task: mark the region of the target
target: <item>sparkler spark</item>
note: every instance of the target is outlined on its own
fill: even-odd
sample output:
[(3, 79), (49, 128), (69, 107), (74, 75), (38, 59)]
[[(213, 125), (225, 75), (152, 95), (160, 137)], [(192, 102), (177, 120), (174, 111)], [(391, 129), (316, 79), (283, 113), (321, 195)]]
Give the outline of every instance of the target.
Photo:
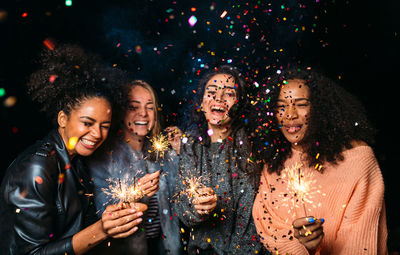
[[(302, 206), (304, 211), (304, 217), (308, 215), (306, 208), (306, 203), (314, 208), (318, 207), (313, 202), (314, 195), (321, 192), (319, 191), (320, 186), (316, 186), (316, 180), (313, 175), (313, 172), (307, 172), (301, 171), (302, 164), (297, 164), (287, 168), (283, 172), (282, 176), (283, 180), (287, 182), (287, 192), (281, 193), (279, 197), (282, 197), (282, 205), (288, 207), (289, 213), (293, 213), (295, 215), (294, 209)], [(320, 204), (317, 205), (320, 206)], [(310, 211), (310, 209), (307, 210)]]
[(111, 199), (124, 202), (136, 202), (140, 200), (140, 199), (144, 197), (144, 194), (142, 190), (136, 185), (136, 181), (134, 176), (133, 183), (131, 179), (121, 180), (120, 178), (116, 179), (108, 179), (106, 180), (110, 183), (109, 184), (108, 188), (102, 188), (102, 191), (107, 195), (111, 197)]
[(158, 157), (161, 156), (162, 158), (164, 157), (164, 153), (168, 150), (170, 143), (168, 140), (167, 136), (165, 136), (161, 134), (160, 133), (158, 137), (152, 137), (150, 140), (151, 144), (152, 144), (151, 148), (151, 152), (155, 152), (156, 154), (156, 160), (158, 160)]

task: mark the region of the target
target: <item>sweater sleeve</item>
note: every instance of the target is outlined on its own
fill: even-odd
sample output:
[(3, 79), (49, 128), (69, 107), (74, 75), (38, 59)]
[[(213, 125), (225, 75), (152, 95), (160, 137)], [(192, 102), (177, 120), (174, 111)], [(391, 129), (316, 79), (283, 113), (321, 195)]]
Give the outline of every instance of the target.
[(336, 239), (332, 247), (332, 254), (387, 254), (387, 248), (386, 244), (387, 236), (387, 231), (385, 210), (384, 201), (384, 185), (382, 176), (377, 162), (371, 149), (370, 153), (364, 153), (353, 157), (346, 162), (344, 171), (358, 172), (358, 179), (355, 183), (351, 195), (345, 208), (344, 215), (341, 223), (337, 232)]
[(251, 179), (249, 175), (242, 172), (234, 173), (233, 178), (237, 178), (234, 193), (237, 198), (235, 202), (236, 214), (236, 221), (234, 233), (232, 233), (233, 246), (237, 249), (241, 248), (240, 252), (246, 251), (247, 254), (267, 254), (263, 248), (257, 233), (252, 216), (252, 208), (255, 196), (255, 188), (250, 179)]
[(185, 144), (184, 149), (181, 153), (179, 163), (179, 173), (177, 179), (176, 190), (175, 194), (176, 194), (175, 204), (174, 202), (173, 208), (180, 220), (188, 227), (198, 225), (207, 220), (208, 220), (209, 216), (207, 215), (199, 215), (191, 202), (191, 198), (189, 196), (185, 191), (186, 187), (185, 183), (189, 178), (194, 177), (198, 178), (199, 176), (195, 167), (194, 163), (193, 153), (191, 153), (191, 144)]
[(265, 171), (264, 170), (260, 180), (260, 186), (253, 207), (253, 215), (254, 221), (257, 231), (261, 238), (261, 241), (264, 245), (266, 249), (274, 254), (277, 252), (280, 254), (307, 255), (309, 254), (308, 250), (295, 238), (293, 236), (293, 231), (291, 221), (288, 221), (275, 213), (274, 210), (270, 210), (264, 203), (264, 200), (268, 194), (268, 185)]

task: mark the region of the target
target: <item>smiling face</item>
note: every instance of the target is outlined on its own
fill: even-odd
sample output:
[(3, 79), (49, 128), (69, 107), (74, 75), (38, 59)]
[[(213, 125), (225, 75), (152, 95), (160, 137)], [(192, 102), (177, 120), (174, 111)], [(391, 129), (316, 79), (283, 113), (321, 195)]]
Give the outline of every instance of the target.
[(90, 156), (104, 141), (108, 134), (111, 123), (112, 112), (110, 104), (106, 99), (99, 97), (95, 97), (86, 99), (75, 109), (71, 110), (68, 116), (64, 111), (60, 111), (58, 115), (59, 132), (66, 146), (70, 156), (73, 156), (77, 154), (83, 156)]
[(208, 123), (209, 128), (212, 128), (214, 126), (226, 126), (231, 120), (228, 114), (229, 110), (236, 103), (237, 95), (236, 97), (235, 81), (233, 76), (226, 74), (216, 74), (206, 83), (204, 95), (201, 106)]
[(311, 106), (309, 98), (309, 87), (305, 84), (303, 80), (293, 79), (295, 80), (288, 80), (288, 83), (281, 88), (276, 107), (276, 117), (280, 127), (281, 131), (287, 140), (291, 143), (293, 148), (301, 149), (301, 142), (304, 138), (307, 131), (310, 114), (310, 110)]
[(146, 136), (153, 128), (155, 123), (155, 110), (156, 112), (155, 106), (152, 95), (146, 88), (139, 86), (135, 86), (130, 90), (129, 101), (129, 105), (125, 115), (124, 121), (125, 127), (125, 131), (129, 136), (133, 136), (142, 138)]

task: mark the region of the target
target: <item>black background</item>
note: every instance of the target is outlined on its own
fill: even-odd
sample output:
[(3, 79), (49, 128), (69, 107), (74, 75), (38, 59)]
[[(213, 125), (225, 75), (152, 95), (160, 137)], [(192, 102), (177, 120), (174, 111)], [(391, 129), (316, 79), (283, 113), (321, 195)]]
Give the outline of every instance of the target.
[[(28, 77), (37, 67), (36, 61), (39, 52), (44, 46), (43, 41), (49, 37), (55, 42), (77, 42), (85, 48), (102, 56), (108, 63), (133, 72), (137, 78), (147, 79), (156, 90), (161, 102), (166, 125), (183, 125), (183, 111), (190, 106), (196, 80), (209, 67), (223, 63), (230, 63), (240, 68), (251, 86), (264, 83), (266, 78), (282, 63), (288, 61), (300, 61), (322, 69), (360, 99), (366, 107), (369, 117), (378, 130), (377, 141), (374, 149), (383, 173), (386, 187), (385, 195), (388, 219), (389, 239), (389, 248), (392, 252), (400, 250), (399, 226), (398, 183), (397, 172), (399, 168), (394, 159), (397, 145), (398, 92), (399, 24), (399, 5), (397, 0), (381, 1), (375, 0), (355, 1), (323, 0), (305, 1), (293, 0), (245, 1), (204, 1), (172, 0), (164, 1), (151, 0), (132, 1), (114, 0), (84, 1), (72, 0), (72, 6), (66, 6), (63, 0), (42, 1), (27, 1), (19, 0), (0, 4), (0, 88), (5, 88), (5, 95), (0, 97), (1, 139), (0, 178), (15, 156), (38, 138), (44, 136), (51, 127), (50, 123), (27, 96), (25, 84)], [(12, 95), (18, 101), (12, 106), (7, 106), (3, 103)], [(198, 21), (192, 28), (187, 21), (193, 14)], [(220, 16), (226, 9), (227, 15)]]

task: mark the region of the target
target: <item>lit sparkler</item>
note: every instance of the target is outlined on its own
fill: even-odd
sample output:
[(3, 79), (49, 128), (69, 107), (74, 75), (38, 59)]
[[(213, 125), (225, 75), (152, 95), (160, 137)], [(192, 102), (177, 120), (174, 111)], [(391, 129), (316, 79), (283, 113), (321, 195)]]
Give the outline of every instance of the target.
[(118, 200), (124, 202), (124, 203), (135, 202), (139, 201), (140, 199), (144, 197), (144, 194), (142, 190), (136, 184), (136, 178), (134, 176), (133, 182), (133, 186), (132, 184), (131, 186), (132, 180), (129, 179), (125, 181), (121, 181), (120, 177), (116, 180), (114, 180), (108, 179), (109, 184), (108, 188), (103, 188), (102, 191), (107, 195), (111, 197), (111, 199)]
[(164, 157), (164, 153), (168, 150), (170, 143), (167, 137), (162, 134), (160, 134), (158, 135), (160, 136), (151, 138), (150, 141), (152, 144), (151, 150), (152, 152), (156, 152), (156, 160), (158, 160), (159, 156)]
[[(308, 172), (302, 172), (301, 170), (302, 164), (297, 164), (297, 163), (291, 167), (286, 168), (283, 172), (282, 176), (283, 180), (287, 180), (287, 192), (281, 194), (283, 205), (289, 207), (289, 213), (292, 211), (290, 204), (294, 210), (294, 207), (298, 208), (300, 207), (299, 203), (301, 203), (304, 211), (305, 217), (307, 216), (306, 203), (310, 205), (314, 208), (316, 208), (316, 206), (313, 202), (314, 195), (321, 192), (315, 184), (316, 182), (312, 171)], [(320, 204), (317, 205), (320, 206)]]

